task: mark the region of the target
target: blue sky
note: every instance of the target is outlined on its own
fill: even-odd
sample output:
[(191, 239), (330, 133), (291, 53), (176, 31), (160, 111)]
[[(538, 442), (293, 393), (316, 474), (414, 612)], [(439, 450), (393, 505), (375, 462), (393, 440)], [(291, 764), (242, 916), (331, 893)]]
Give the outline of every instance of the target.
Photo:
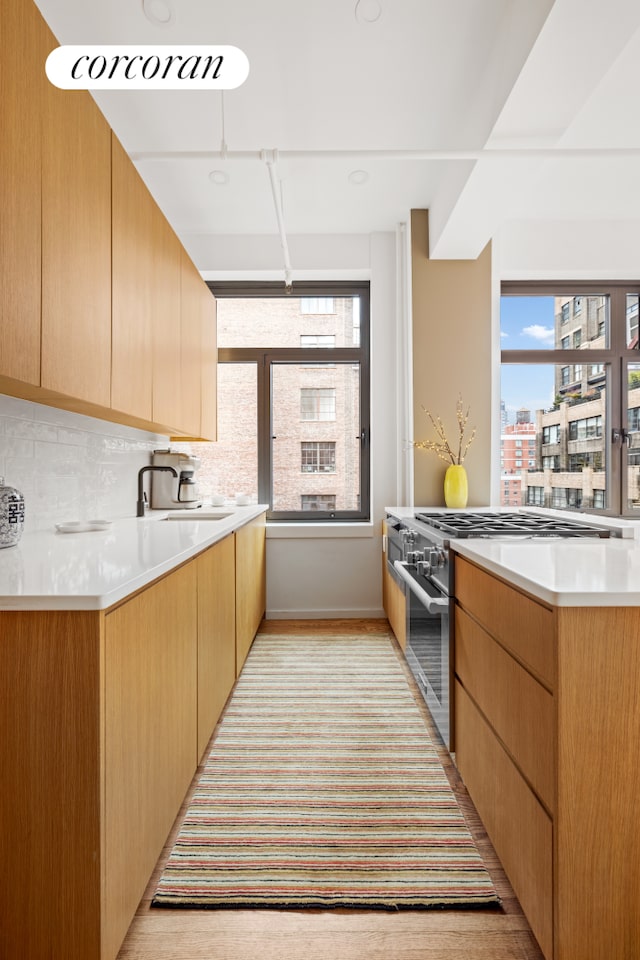
[[(501, 297), (501, 350), (546, 349), (554, 349), (554, 297), (523, 297)], [(547, 408), (552, 404), (554, 395), (554, 369), (552, 365), (521, 365), (502, 367), (501, 386), (501, 399), (505, 401), (510, 422), (514, 419), (515, 409), (526, 407), (531, 410), (533, 421), (535, 409)]]

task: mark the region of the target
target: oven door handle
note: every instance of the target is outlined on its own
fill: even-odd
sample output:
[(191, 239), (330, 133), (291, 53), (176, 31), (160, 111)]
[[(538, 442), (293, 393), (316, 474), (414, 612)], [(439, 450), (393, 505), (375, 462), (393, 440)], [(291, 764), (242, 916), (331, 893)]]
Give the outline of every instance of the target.
[(394, 562), (394, 567), (400, 576), (410, 589), (423, 605), (429, 614), (442, 614), (449, 606), (449, 598), (435, 598), (431, 596), (416, 582), (407, 569), (407, 563), (396, 559)]

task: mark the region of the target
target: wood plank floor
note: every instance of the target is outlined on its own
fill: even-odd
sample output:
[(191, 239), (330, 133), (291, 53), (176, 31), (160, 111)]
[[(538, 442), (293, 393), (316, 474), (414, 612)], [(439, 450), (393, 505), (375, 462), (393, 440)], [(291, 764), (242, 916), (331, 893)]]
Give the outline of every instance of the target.
[[(151, 898), (189, 798), (187, 798), (118, 956), (118, 960), (253, 960), (378, 960), (544, 960), (447, 750), (441, 747), (441, 759), (476, 842), (502, 901), (502, 908), (487, 910), (448, 910), (387, 912), (360, 910), (178, 910), (150, 909)], [(342, 620), (338, 621), (263, 621), (260, 633), (390, 634), (387, 620)], [(430, 716), (397, 647), (397, 652), (417, 701), (431, 729)], [(198, 769), (192, 788), (201, 774)]]

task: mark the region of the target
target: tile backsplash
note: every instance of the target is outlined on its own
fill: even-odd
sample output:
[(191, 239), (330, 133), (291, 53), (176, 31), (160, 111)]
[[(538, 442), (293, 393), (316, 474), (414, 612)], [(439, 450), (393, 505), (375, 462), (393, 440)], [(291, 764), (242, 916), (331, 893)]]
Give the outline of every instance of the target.
[(137, 494), (137, 471), (150, 462), (153, 449), (169, 446), (167, 437), (5, 396), (0, 396), (0, 476), (4, 476), (6, 483), (19, 489), (25, 497), (25, 532), (50, 528), (57, 522), (97, 518), (112, 519), (135, 515)]

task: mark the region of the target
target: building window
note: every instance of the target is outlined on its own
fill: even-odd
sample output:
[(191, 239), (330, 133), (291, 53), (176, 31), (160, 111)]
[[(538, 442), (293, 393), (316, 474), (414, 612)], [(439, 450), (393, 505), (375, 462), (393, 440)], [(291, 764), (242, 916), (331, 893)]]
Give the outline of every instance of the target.
[(301, 444), (301, 471), (304, 473), (336, 473), (336, 443), (328, 441), (303, 441)]
[(532, 486), (527, 488), (527, 497), (526, 501), (528, 505), (544, 506), (544, 488), (539, 486)]
[[(211, 462), (214, 492), (247, 491), (256, 502), (269, 504), (267, 518), (280, 521), (366, 521), (370, 519), (370, 425), (369, 286), (368, 282), (294, 283), (291, 294), (285, 295), (282, 284), (208, 283), (217, 300), (218, 359), (219, 382), (233, 382), (235, 389), (218, 396), (220, 422), (231, 423), (242, 443), (190, 444), (203, 463), (198, 475), (205, 489), (209, 486), (204, 461)], [(329, 492), (317, 493), (319, 475), (331, 476)]]
[(580, 348), (582, 340), (582, 331), (579, 329), (573, 332), (573, 348), (576, 349)]
[(336, 508), (336, 495), (322, 495), (306, 494), (301, 496), (301, 510), (305, 512), (312, 511), (334, 511)]
[(563, 324), (569, 321), (570, 315), (570, 302), (566, 302), (562, 304), (561, 311), (561, 321)]
[(574, 297), (574, 316), (578, 316), (582, 311), (582, 297)]
[(559, 439), (560, 429), (559, 425), (555, 424), (550, 426), (544, 426), (542, 432), (542, 443), (545, 445), (559, 443)]
[(334, 297), (300, 297), (300, 312), (304, 314), (333, 314), (336, 312), (334, 306)]
[(570, 345), (570, 340), (569, 336), (567, 336), (562, 338), (561, 343), (561, 348), (564, 349), (569, 349)]
[(568, 466), (569, 472), (580, 472), (586, 467), (601, 471), (603, 468), (602, 452), (598, 451), (593, 452), (585, 452), (574, 454), (569, 454), (568, 461)]
[(336, 421), (336, 388), (301, 388), (300, 419), (304, 421)]
[(335, 347), (335, 335), (303, 334), (300, 337), (300, 346), (303, 348), (331, 348)]
[(561, 368), (561, 384), (564, 386), (569, 384), (570, 380), (570, 369), (567, 365)]
[(569, 422), (569, 440), (574, 441), (601, 438), (602, 434), (602, 415)]

